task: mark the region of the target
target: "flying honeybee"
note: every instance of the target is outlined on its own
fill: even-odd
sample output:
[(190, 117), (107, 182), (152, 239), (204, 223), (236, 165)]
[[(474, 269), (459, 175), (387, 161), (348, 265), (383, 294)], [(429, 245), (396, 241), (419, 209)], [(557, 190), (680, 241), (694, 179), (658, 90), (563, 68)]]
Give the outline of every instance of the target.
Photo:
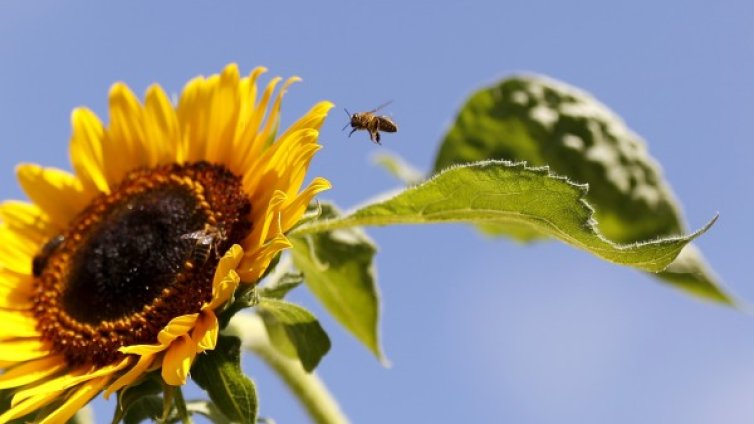
[(379, 116), (374, 113), (393, 102), (389, 101), (372, 110), (367, 112), (349, 113), (347, 109), (345, 110), (351, 121), (345, 125), (343, 131), (350, 125), (352, 128), (349, 137), (356, 131), (361, 130), (365, 130), (369, 132), (370, 138), (375, 144), (380, 144), (380, 131), (392, 133), (397, 132), (398, 128), (397, 124), (389, 116)]
[(224, 231), (216, 227), (207, 224), (204, 229), (182, 235), (180, 239), (187, 239), (196, 241), (191, 250), (192, 260), (192, 264), (197, 267), (201, 267), (206, 263), (214, 249), (215, 255), (220, 255), (219, 249), (221, 243), (226, 239)]

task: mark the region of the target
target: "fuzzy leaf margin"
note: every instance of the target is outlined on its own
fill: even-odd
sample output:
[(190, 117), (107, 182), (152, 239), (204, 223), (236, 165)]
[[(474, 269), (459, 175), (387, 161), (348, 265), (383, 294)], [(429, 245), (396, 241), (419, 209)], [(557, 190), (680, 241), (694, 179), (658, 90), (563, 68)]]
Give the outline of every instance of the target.
[(296, 235), (312, 234), (341, 228), (403, 224), (422, 224), (447, 222), (482, 223), (508, 223), (526, 226), (538, 232), (589, 252), (607, 261), (652, 272), (659, 272), (665, 269), (689, 242), (703, 233), (715, 222), (716, 217), (702, 228), (692, 234), (618, 246), (604, 237), (598, 231), (593, 216), (594, 211), (585, 198), (587, 187), (550, 174), (547, 167), (529, 168), (523, 163), (491, 160), (448, 168), (422, 184), (407, 189), (388, 199), (370, 204), (340, 218), (310, 222), (295, 229), (292, 233)]

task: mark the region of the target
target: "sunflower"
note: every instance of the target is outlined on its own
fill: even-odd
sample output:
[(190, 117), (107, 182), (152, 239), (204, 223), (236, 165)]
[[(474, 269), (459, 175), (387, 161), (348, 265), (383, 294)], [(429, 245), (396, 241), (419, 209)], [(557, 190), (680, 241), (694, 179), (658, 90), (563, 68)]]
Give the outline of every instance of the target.
[(110, 123), (105, 127), (93, 112), (82, 107), (73, 111), (70, 156), (74, 173), (28, 164), (18, 165), (17, 176), (31, 203), (10, 200), (0, 204), (0, 368), (0, 389), (12, 390), (11, 407), (0, 415), (0, 424), (45, 408), (39, 423), (62, 423), (103, 390), (107, 396), (138, 381), (146, 373), (158, 369), (166, 385), (183, 385), (196, 354), (215, 348), (219, 330), (218, 312), (240, 285), (255, 285), (279, 251), (291, 246), (284, 234), (300, 220), (314, 195), (331, 187), (326, 179), (317, 178), (301, 189), (310, 162), (318, 148), (318, 131), (333, 104), (321, 101), (277, 138), (282, 96), (295, 77), (287, 80), (275, 95), (280, 78), (272, 79), (258, 100), (257, 79), (266, 69), (258, 68), (242, 79), (234, 63), (216, 75), (190, 80), (175, 106), (158, 84), (148, 88), (143, 105), (126, 85), (116, 82), (109, 94)]

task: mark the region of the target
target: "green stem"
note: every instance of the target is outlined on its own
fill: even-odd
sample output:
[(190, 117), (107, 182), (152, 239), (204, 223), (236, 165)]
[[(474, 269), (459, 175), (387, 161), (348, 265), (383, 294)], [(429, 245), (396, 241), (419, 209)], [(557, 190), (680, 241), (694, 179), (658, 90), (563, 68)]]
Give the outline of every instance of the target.
[(347, 424), (348, 420), (341, 410), (337, 402), (320, 379), (315, 373), (308, 373), (304, 370), (299, 361), (291, 359), (282, 355), (276, 351), (270, 342), (264, 325), (258, 316), (242, 313), (238, 313), (233, 319), (228, 329), (243, 340), (244, 346), (257, 355), (276, 372), (302, 404), (313, 421), (318, 424)]
[(184, 396), (183, 396), (181, 387), (176, 387), (175, 394), (175, 404), (179, 419), (180, 419), (183, 424), (192, 424), (191, 416), (188, 411)]
[(163, 416), (160, 422), (167, 422), (168, 418), (173, 407), (176, 407), (177, 416), (181, 423), (186, 424), (193, 424), (190, 414), (188, 411), (186, 403), (182, 393), (181, 387), (168, 385), (163, 382), (164, 392), (164, 407)]

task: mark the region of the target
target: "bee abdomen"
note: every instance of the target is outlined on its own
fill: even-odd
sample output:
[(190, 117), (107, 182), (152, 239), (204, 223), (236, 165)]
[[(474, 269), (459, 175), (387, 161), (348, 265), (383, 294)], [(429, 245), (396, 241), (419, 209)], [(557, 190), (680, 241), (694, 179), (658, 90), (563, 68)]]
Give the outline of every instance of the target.
[(394, 121), (389, 118), (385, 116), (383, 116), (378, 119), (378, 129), (381, 131), (393, 133), (393, 132), (397, 132), (398, 128)]

